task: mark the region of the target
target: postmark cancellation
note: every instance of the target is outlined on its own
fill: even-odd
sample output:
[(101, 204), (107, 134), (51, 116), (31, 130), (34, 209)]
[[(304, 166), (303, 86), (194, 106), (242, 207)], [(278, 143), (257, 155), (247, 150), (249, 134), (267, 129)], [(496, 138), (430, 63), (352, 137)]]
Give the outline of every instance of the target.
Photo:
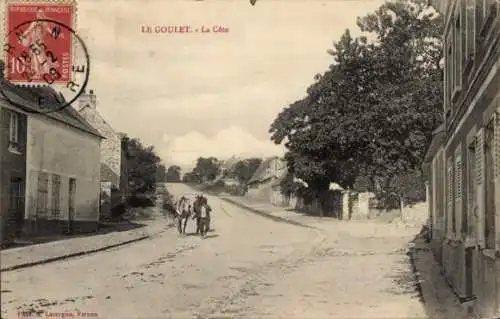
[(77, 3), (73, 0), (31, 1), (6, 0), (5, 11), (4, 32), (6, 39), (4, 47), (5, 79), (12, 83), (19, 85), (33, 85), (50, 86), (65, 98), (65, 106), (72, 103), (83, 91), (88, 81), (90, 64), (88, 51), (83, 41), (76, 32), (76, 23)]

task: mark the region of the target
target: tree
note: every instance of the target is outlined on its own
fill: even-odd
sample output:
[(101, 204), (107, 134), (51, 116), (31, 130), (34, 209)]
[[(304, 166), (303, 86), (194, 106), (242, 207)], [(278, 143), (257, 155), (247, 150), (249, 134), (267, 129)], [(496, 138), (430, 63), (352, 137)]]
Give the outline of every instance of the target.
[(252, 158), (243, 160), (237, 162), (234, 167), (229, 174), (229, 176), (235, 178), (242, 184), (246, 184), (250, 179), (261, 164), (263, 160), (260, 158)]
[(156, 182), (166, 182), (167, 180), (167, 175), (165, 166), (163, 164), (159, 164), (157, 168), (156, 175), (155, 180), (156, 178)]
[(182, 181), (185, 183), (201, 183), (202, 181), (200, 177), (200, 176), (193, 172), (189, 172), (183, 175)]
[(401, 215), (406, 204), (414, 204), (414, 203), (425, 199), (426, 193), (425, 183), (420, 172), (414, 171), (403, 174), (399, 174), (390, 179), (386, 188), (384, 189), (386, 193), (383, 197), (386, 201), (394, 200), (398, 201), (396, 206), (401, 210)]
[(220, 170), (221, 165), (217, 158), (213, 157), (203, 158), (205, 157), (198, 157), (196, 165), (194, 169), (193, 168), (193, 173), (199, 177), (203, 181), (211, 181), (215, 179), (219, 175), (221, 168)]
[(180, 182), (181, 180), (181, 169), (179, 166), (175, 165), (169, 167), (166, 174), (166, 178), (167, 182)]
[(157, 170), (160, 164), (160, 159), (156, 154), (153, 146), (146, 147), (141, 143), (139, 139), (126, 137), (125, 136), (124, 141), (126, 143), (127, 155), (127, 166), (129, 186), (132, 193), (141, 193), (153, 191), (155, 187)]
[(271, 139), (278, 144), (285, 143), (287, 149), (286, 157), (290, 173), (305, 181), (317, 196), (328, 190), (329, 182), (335, 182), (345, 188), (352, 188), (358, 176), (380, 177), (389, 180), (394, 176), (418, 169), (432, 137), (432, 132), (439, 124), (441, 117), (443, 71), (440, 64), (442, 56), (441, 41), (441, 18), (426, 12), (426, 0), (398, 1), (384, 3), (377, 11), (362, 18), (358, 18), (358, 25), (362, 31), (371, 32), (378, 39), (373, 43), (368, 43), (366, 37), (353, 38), (348, 29), (328, 52), (334, 60), (328, 71), (315, 77), (315, 82), (308, 88), (306, 97), (293, 103), (281, 112), (270, 127)]

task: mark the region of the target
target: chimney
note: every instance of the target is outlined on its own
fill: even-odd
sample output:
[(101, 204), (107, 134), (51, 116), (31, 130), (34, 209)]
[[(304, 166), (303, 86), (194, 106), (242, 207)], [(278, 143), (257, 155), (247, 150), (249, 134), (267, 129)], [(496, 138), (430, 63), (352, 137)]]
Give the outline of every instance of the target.
[(79, 107), (80, 109), (88, 105), (89, 106), (94, 109), (96, 109), (96, 97), (94, 93), (94, 90), (89, 90), (88, 94), (84, 91), (83, 91), (78, 100), (79, 100)]

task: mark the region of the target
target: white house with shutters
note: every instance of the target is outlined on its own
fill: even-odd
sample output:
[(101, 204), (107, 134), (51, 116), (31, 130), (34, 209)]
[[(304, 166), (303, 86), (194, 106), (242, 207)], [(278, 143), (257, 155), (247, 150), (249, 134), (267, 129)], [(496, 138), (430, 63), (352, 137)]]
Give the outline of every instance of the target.
[(441, 263), (445, 276), (466, 308), (481, 318), (500, 318), (500, 71), (500, 2), (496, 0), (430, 0), (431, 5), (446, 19), (443, 37), (445, 65), (443, 123), (434, 133), (434, 137), (424, 162), (424, 169), (427, 173), (430, 198), (429, 216), (431, 230), (430, 241), (437, 260)]

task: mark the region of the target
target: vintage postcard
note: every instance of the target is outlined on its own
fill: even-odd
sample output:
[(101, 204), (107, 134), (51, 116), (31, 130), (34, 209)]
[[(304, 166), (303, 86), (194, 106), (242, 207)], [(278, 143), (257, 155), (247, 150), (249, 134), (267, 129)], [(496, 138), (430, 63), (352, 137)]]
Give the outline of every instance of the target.
[(487, 319), (500, 318), (500, 0), (0, 0), (0, 213), (1, 319), (56, 318), (208, 318), (343, 318), (428, 318)]

